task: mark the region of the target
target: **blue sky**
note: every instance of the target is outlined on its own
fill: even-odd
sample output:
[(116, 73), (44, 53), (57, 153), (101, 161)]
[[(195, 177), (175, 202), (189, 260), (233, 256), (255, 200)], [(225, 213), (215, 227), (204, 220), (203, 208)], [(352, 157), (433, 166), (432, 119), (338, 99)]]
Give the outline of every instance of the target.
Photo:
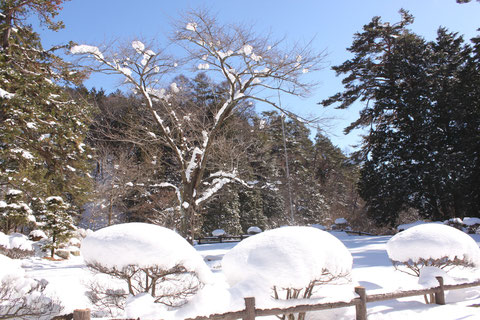
[[(342, 89), (341, 78), (337, 78), (330, 67), (341, 63), (350, 57), (346, 49), (351, 44), (354, 33), (361, 30), (362, 26), (370, 21), (373, 16), (381, 16), (384, 21), (397, 22), (400, 18), (398, 11), (401, 7), (408, 10), (415, 16), (415, 22), (412, 27), (413, 31), (429, 40), (435, 38), (436, 31), (440, 25), (464, 35), (468, 39), (479, 34), (476, 29), (480, 27), (480, 3), (474, 0), (468, 4), (457, 4), (455, 0), (339, 0), (335, 1), (309, 0), (244, 0), (240, 1), (220, 0), (138, 0), (134, 1), (120, 0), (72, 0), (65, 3), (59, 17), (67, 27), (59, 32), (40, 30), (44, 47), (67, 42), (71, 40), (77, 43), (98, 45), (104, 42), (117, 41), (128, 41), (138, 38), (147, 40), (158, 39), (160, 43), (172, 32), (171, 23), (179, 18), (186, 9), (206, 8), (218, 16), (219, 21), (225, 23), (240, 23), (254, 26), (258, 33), (272, 32), (275, 38), (286, 37), (287, 41), (309, 42), (313, 38), (313, 47), (319, 51), (326, 50), (325, 69), (310, 76), (320, 83), (310, 98), (304, 99), (293, 97), (282, 97), (282, 104), (303, 116), (314, 115), (330, 119), (324, 123), (325, 132), (339, 148), (352, 150), (349, 146), (359, 141), (358, 132), (354, 132), (347, 136), (342, 133), (343, 128), (356, 118), (361, 105), (343, 111), (320, 107), (317, 103)], [(117, 89), (117, 80), (113, 78), (94, 76), (84, 84), (88, 87), (103, 87), (108, 92)]]

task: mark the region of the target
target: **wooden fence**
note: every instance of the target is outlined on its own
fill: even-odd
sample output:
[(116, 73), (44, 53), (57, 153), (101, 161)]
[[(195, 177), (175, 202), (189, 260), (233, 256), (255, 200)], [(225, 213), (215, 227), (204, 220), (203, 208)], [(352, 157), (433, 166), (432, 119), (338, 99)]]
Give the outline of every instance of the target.
[[(200, 244), (220, 243), (229, 242), (238, 242), (251, 236), (251, 235), (246, 234), (248, 235), (243, 235), (231, 236), (227, 235), (217, 236), (212, 236), (202, 237), (198, 239), (197, 238), (197, 243)], [(342, 231), (347, 233), (348, 234), (363, 236), (375, 236), (375, 234), (370, 233), (366, 232), (350, 230), (346, 230), (340, 229), (342, 230), (333, 230), (336, 231)]]
[[(255, 307), (255, 297), (245, 298), (245, 309), (240, 311), (216, 314), (187, 319), (185, 320), (231, 320), (236, 319), (253, 320), (257, 317), (290, 314), (331, 309), (354, 306), (356, 310), (356, 320), (367, 320), (367, 303), (382, 301), (415, 296), (427, 295), (434, 294), (434, 303), (441, 305), (445, 305), (445, 290), (454, 290), (480, 286), (480, 280), (474, 282), (451, 285), (444, 285), (443, 277), (436, 277), (439, 283), (437, 287), (426, 289), (412, 290), (389, 293), (367, 295), (365, 288), (360, 286), (355, 288), (357, 297), (348, 302), (336, 302), (316, 304), (304, 304), (285, 308), (263, 309), (259, 309)], [(74, 320), (90, 320), (90, 309), (84, 310), (74, 310), (73, 317)]]
[(212, 236), (199, 238), (197, 241), (198, 244), (221, 243), (228, 242), (238, 242), (249, 237), (251, 235), (246, 235), (230, 236), (224, 235), (222, 236)]

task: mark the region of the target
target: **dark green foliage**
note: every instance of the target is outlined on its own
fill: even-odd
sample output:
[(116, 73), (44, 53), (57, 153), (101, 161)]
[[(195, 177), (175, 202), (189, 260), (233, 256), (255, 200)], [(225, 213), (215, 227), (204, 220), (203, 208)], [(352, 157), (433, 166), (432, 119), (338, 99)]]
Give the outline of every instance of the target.
[(479, 77), (479, 54), (459, 36), (440, 27), (436, 41), (428, 42), (408, 30), (407, 26), (413, 22), (413, 17), (402, 10), (402, 21), (392, 25), (383, 22), (376, 16), (364, 29), (362, 33), (356, 33), (352, 46), (348, 49), (355, 57), (334, 68), (338, 74), (346, 74), (344, 81), (345, 91), (322, 102), (325, 106), (338, 102), (338, 108), (347, 108), (356, 101), (367, 102), (358, 119), (347, 128), (346, 132), (359, 127), (368, 128), (368, 134), (364, 139), (361, 154), (363, 165), (359, 186), (361, 195), (366, 201), (369, 214), (378, 222), (384, 224), (394, 224), (400, 212), (409, 208), (417, 208), (423, 217), (435, 220), (443, 220), (453, 217), (478, 216), (480, 202), (479, 183), (480, 118), (478, 81)]
[(240, 212), (240, 203), (238, 194), (234, 187), (226, 187), (219, 195), (213, 199), (206, 205), (202, 230), (205, 235), (210, 236), (212, 231), (218, 229), (223, 229), (228, 235), (239, 235), (244, 234), (240, 223), (241, 219)]
[(71, 237), (74, 226), (72, 217), (69, 211), (69, 205), (60, 197), (53, 196), (46, 199), (45, 202), (45, 207), (44, 216), (40, 220), (43, 230), (45, 230), (49, 236), (49, 241), (45, 246), (45, 248), (50, 250), (51, 256), (53, 258), (56, 250), (63, 243), (67, 242)]
[(46, 51), (42, 48), (40, 39), (30, 26), (25, 24), (24, 19), (30, 14), (36, 14), (50, 29), (57, 30), (62, 24), (51, 21), (63, 1), (22, 1), (10, 0), (1, 2), (0, 31), (3, 37), (0, 48), (0, 87), (2, 91), (0, 102), (0, 184), (24, 191), (27, 197), (46, 197), (53, 194), (61, 195), (79, 210), (86, 200), (86, 195), (90, 188), (90, 180), (87, 175), (90, 169), (89, 160), (89, 148), (83, 143), (88, 129), (87, 122), (89, 108), (84, 102), (73, 99), (65, 86), (81, 79), (83, 75), (54, 54), (57, 47)]
[(260, 229), (265, 230), (267, 225), (267, 219), (264, 214), (263, 207), (263, 201), (260, 190), (256, 189), (247, 189), (239, 194), (240, 202), (240, 207), (241, 223), (243, 234), (246, 234), (248, 229), (253, 226), (259, 227)]
[(28, 204), (24, 203), (24, 195), (22, 191), (13, 189), (7, 191), (5, 196), (5, 200), (0, 207), (0, 226), (2, 231), (7, 234), (11, 231), (17, 231), (17, 228), (25, 226), (32, 221), (32, 211)]

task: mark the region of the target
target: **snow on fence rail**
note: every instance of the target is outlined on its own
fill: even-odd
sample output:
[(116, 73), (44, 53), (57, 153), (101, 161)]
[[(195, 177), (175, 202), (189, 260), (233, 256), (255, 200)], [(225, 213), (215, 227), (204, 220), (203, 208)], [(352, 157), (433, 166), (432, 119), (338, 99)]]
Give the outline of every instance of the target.
[[(437, 287), (426, 289), (412, 290), (389, 293), (367, 295), (364, 287), (359, 286), (354, 289), (358, 296), (348, 302), (336, 302), (316, 304), (298, 305), (286, 308), (258, 309), (255, 306), (255, 298), (251, 297), (245, 299), (245, 309), (238, 311), (212, 315), (186, 319), (187, 320), (231, 320), (236, 319), (253, 320), (257, 317), (290, 314), (331, 309), (354, 306), (356, 310), (356, 320), (367, 320), (367, 303), (430, 294), (434, 294), (434, 302), (439, 305), (445, 305), (445, 290), (454, 290), (480, 286), (480, 279), (474, 282), (450, 285), (444, 285), (443, 277), (436, 277), (439, 283)], [(73, 320), (90, 320), (90, 309), (82, 309), (73, 311)]]

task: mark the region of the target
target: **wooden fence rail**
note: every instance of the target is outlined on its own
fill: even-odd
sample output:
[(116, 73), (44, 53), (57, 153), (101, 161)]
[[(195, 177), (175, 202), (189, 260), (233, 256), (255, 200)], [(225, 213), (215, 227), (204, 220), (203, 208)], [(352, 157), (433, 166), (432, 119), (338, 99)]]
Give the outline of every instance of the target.
[(239, 242), (251, 236), (249, 235), (243, 235), (233, 236), (224, 235), (220, 236), (214, 236), (204, 237), (197, 239), (197, 243), (200, 244), (223, 243), (224, 242)]
[[(422, 295), (434, 294), (434, 303), (441, 305), (445, 305), (445, 290), (454, 290), (480, 286), (480, 280), (474, 282), (451, 285), (444, 285), (443, 277), (436, 277), (439, 283), (437, 287), (426, 289), (412, 290), (389, 293), (367, 295), (365, 287), (356, 287), (355, 290), (357, 297), (348, 302), (337, 302), (314, 304), (298, 305), (286, 308), (258, 309), (255, 306), (255, 298), (251, 297), (245, 299), (245, 309), (240, 311), (230, 312), (225, 313), (186, 319), (187, 320), (231, 320), (236, 319), (253, 320), (257, 317), (290, 314), (331, 309), (354, 306), (356, 310), (356, 320), (367, 320), (367, 303), (375, 302)], [(90, 309), (83, 310), (75, 310), (73, 314), (73, 320), (90, 320)]]

